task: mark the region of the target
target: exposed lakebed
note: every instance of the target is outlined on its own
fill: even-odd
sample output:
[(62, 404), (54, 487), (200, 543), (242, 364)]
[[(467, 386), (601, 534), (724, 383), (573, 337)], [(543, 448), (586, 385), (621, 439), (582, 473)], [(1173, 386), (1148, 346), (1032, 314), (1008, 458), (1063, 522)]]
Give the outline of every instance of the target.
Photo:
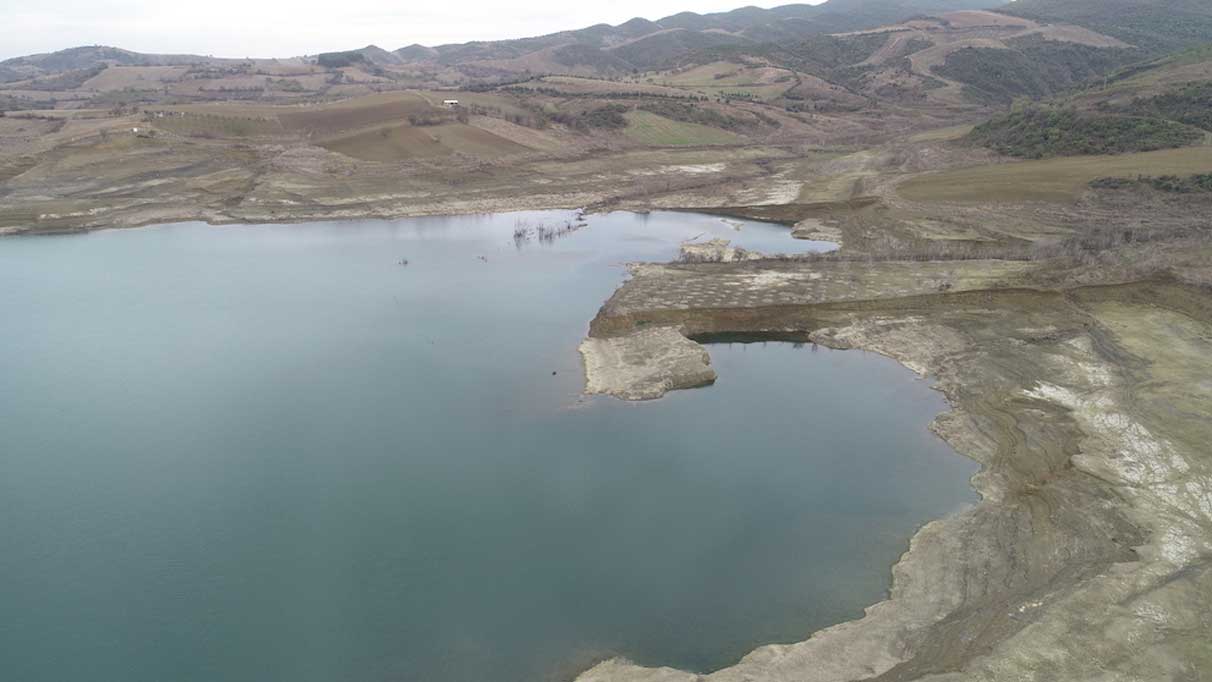
[(0, 459), (0, 609), (0, 668), (15, 680), (341, 680), (514, 681), (568, 678), (606, 655), (703, 671), (727, 665), (761, 643), (800, 640), (819, 627), (856, 617), (887, 590), (889, 570), (918, 526), (972, 499), (966, 481), (975, 469), (925, 429), (944, 401), (912, 374), (881, 356), (780, 344), (711, 344), (718, 385), (641, 405), (582, 397), (578, 347), (591, 316), (625, 276), (624, 261), (670, 259), (685, 238), (726, 238), (747, 249), (772, 253), (823, 247), (791, 240), (783, 227), (689, 214), (593, 215), (584, 229), (549, 240), (513, 237), (519, 227), (564, 226), (571, 214), (545, 213), (254, 227), (175, 226), (0, 241), (0, 418), (4, 433)]

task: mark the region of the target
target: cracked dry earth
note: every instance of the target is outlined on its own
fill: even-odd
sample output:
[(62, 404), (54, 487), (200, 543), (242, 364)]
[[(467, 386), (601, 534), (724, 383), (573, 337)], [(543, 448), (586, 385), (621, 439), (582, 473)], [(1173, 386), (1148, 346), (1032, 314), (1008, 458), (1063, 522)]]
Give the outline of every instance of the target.
[[(992, 261), (940, 263), (775, 263), (640, 265), (593, 321), (590, 335), (622, 353), (636, 333), (702, 338), (715, 333), (802, 334), (824, 345), (878, 352), (934, 378), (954, 409), (938, 417), (931, 427), (960, 453), (984, 465), (972, 482), (983, 500), (975, 507), (924, 526), (896, 567), (889, 599), (868, 608), (864, 618), (812, 634), (803, 642), (760, 647), (733, 666), (708, 674), (640, 667), (623, 660), (607, 660), (581, 675), (577, 682), (694, 682), (866, 680), (1206, 680), (1212, 676), (1212, 460), (1212, 294), (1192, 284), (1162, 280), (1047, 290), (1033, 289), (1030, 265)], [(626, 378), (612, 375), (609, 361), (590, 369), (600, 387), (615, 382), (616, 394), (626, 394)], [(648, 359), (658, 366), (666, 355), (654, 352)]]

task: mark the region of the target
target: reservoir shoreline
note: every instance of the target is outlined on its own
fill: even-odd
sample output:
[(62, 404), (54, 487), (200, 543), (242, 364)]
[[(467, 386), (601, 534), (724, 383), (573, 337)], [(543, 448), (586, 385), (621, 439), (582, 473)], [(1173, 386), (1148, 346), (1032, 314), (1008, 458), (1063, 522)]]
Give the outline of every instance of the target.
[[(1212, 607), (1211, 467), (1197, 445), (1209, 430), (1189, 415), (1207, 414), (1198, 359), (1212, 330), (1212, 310), (1201, 274), (1137, 277), (1132, 271), (1073, 281), (1050, 271), (1048, 263), (990, 260), (899, 262), (784, 262), (639, 264), (590, 324), (589, 341), (622, 343), (641, 330), (668, 329), (689, 340), (719, 334), (804, 335), (823, 346), (866, 350), (890, 357), (923, 376), (933, 377), (953, 408), (930, 426), (959, 453), (982, 465), (972, 482), (982, 501), (974, 508), (928, 523), (913, 536), (909, 550), (894, 567), (890, 599), (868, 607), (864, 618), (821, 630), (803, 642), (759, 647), (738, 664), (707, 675), (638, 666), (617, 658), (605, 661), (579, 676), (577, 682), (737, 682), (748, 680), (998, 679), (1047, 667), (1066, 680), (1092, 676), (1121, 649), (1137, 659), (1119, 663), (1142, 680), (1160, 679), (1166, 663), (1157, 637), (1180, 649), (1183, 660), (1200, 660), (1199, 636), (1156, 635), (1143, 620), (1107, 635), (1122, 603), (1140, 604), (1184, 625), (1178, 632), (1200, 633), (1199, 614)], [(297, 216), (258, 222), (293, 222), (310, 218)], [(697, 287), (698, 298), (678, 296)]]
[[(313, 670), (297, 679), (323, 681), (343, 670), (375, 671), (383, 658), (413, 667), (471, 638), (454, 679), (536, 679), (517, 666), (551, 660), (566, 678), (611, 652), (707, 670), (735, 661), (759, 642), (794, 641), (802, 632), (849, 618), (888, 589), (888, 568), (921, 524), (973, 499), (967, 481), (975, 468), (922, 427), (944, 406), (942, 399), (889, 360), (852, 354), (726, 343), (710, 351), (728, 385), (672, 397), (638, 410), (613, 400), (581, 401), (580, 343), (590, 311), (619, 286), (621, 262), (671, 258), (690, 237), (731, 237), (758, 251), (819, 246), (789, 239), (785, 228), (757, 223), (728, 224), (713, 216), (611, 213), (557, 240), (515, 240), (519, 228), (564, 223), (560, 213), (242, 229), (183, 224), (86, 236), (7, 241), (0, 250), (1, 303), (15, 327), (1, 372), (15, 388), (0, 408), (19, 427), (8, 434), (6, 494), (21, 514), (2, 533), (12, 552), (2, 599), (19, 612), (48, 584), (83, 620), (48, 607), (5, 634), (13, 672), (28, 680), (75, 678), (75, 664), (121, 679), (197, 679), (207, 667), (255, 673), (300, 642), (292, 627), (268, 627), (285, 612), (315, 636), (328, 629), (335, 610), (376, 618), (342, 640), (325, 637), (291, 658)], [(124, 612), (124, 622), (106, 627), (165, 653), (118, 649), (94, 635), (61, 642), (43, 629), (68, 623), (84, 634)], [(297, 599), (299, 588), (315, 595), (337, 570), (354, 598)], [(47, 424), (63, 411), (86, 415), (92, 438)], [(180, 648), (201, 637), (241, 656), (186, 655)], [(240, 633), (280, 637), (271, 651), (230, 640)], [(891, 394), (910, 398), (900, 409), (862, 416)], [(182, 618), (208, 625), (202, 633), (186, 623), (146, 632), (146, 625)], [(38, 551), (44, 537), (64, 548), (67, 564)], [(716, 622), (691, 636), (663, 622)], [(427, 634), (434, 619), (449, 621), (458, 637)], [(482, 333), (524, 319), (508, 341)], [(374, 656), (349, 668), (323, 667), (369, 650)], [(129, 589), (142, 595), (130, 608), (108, 605)], [(446, 679), (445, 670), (407, 667), (419, 678)], [(523, 606), (536, 617), (498, 631)], [(815, 397), (796, 393), (805, 385), (835, 387)], [(120, 376), (123, 400), (105, 397)], [(277, 603), (266, 613), (243, 604)]]
[[(1139, 334), (1122, 323), (1147, 307), (1206, 332), (1212, 319), (1204, 290), (1168, 280), (1054, 291), (1031, 288), (1029, 273), (998, 271), (998, 262), (964, 265), (923, 263), (914, 266), (813, 264), (816, 287), (794, 279), (790, 264), (678, 264), (639, 267), (596, 317), (589, 336), (624, 342), (637, 330), (670, 329), (690, 338), (722, 334), (803, 334), (826, 347), (876, 352), (933, 379), (953, 409), (938, 416), (930, 427), (957, 451), (982, 465), (972, 482), (982, 499), (978, 506), (927, 524), (912, 538), (909, 550), (894, 567), (890, 599), (868, 607), (863, 619), (823, 629), (799, 644), (760, 647), (734, 666), (707, 675), (638, 667), (622, 660), (606, 661), (581, 675), (577, 682), (739, 682), (743, 680), (1004, 679), (1044, 664), (1054, 671), (1041, 679), (1087, 678), (1116, 645), (1140, 654), (1140, 632), (1128, 631), (1105, 636), (1099, 621), (1120, 599), (1163, 600), (1170, 618), (1195, 618), (1208, 598), (1212, 575), (1196, 546), (1208, 547), (1207, 527), (1190, 520), (1207, 511), (1208, 479), (1187, 477), (1207, 464), (1172, 438), (1191, 422), (1174, 411), (1141, 409), (1129, 397), (1156, 372), (1123, 363), (1125, 355), (1166, 352), (1140, 344)], [(746, 306), (749, 281), (783, 281), (776, 305)], [(912, 282), (933, 282), (940, 267), (952, 268), (948, 293), (913, 291)], [(689, 280), (712, 289), (706, 300), (677, 299)], [(1160, 659), (1136, 663), (1143, 679), (1159, 679)], [(1080, 649), (1103, 636), (1095, 657)], [(1135, 434), (1135, 447), (1123, 452), (1127, 433)], [(1176, 479), (1192, 481), (1184, 488), (1165, 484)], [(1167, 393), (1170, 407), (1183, 398)]]

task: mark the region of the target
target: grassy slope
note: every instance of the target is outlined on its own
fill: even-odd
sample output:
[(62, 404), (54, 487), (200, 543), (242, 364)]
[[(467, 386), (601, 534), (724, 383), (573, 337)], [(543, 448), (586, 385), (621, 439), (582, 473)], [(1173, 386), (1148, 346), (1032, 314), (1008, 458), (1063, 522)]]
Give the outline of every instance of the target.
[(917, 176), (901, 184), (897, 192), (904, 198), (916, 201), (946, 201), (972, 203), (1012, 201), (1041, 201), (1066, 202), (1075, 200), (1092, 180), (1109, 176), (1164, 175), (1187, 175), (1212, 172), (1212, 145), (1110, 156), (1085, 156), (989, 165)]
[(655, 146), (681, 146), (731, 144), (741, 141), (742, 137), (731, 132), (699, 124), (675, 121), (646, 111), (633, 111), (626, 114), (628, 125), (624, 132), (627, 137), (639, 143)]

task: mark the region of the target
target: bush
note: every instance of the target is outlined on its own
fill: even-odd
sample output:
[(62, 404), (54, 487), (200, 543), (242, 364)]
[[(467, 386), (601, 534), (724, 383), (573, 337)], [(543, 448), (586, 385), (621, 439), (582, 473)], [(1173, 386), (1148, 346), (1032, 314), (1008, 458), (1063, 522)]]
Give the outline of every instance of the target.
[(933, 69), (938, 75), (963, 83), (967, 94), (978, 102), (1007, 104), (1020, 97), (1045, 98), (1098, 77), (1141, 57), (1134, 49), (1100, 48), (1048, 40), (1034, 36), (1013, 41), (1013, 50), (967, 47), (950, 54), (944, 64)]
[(318, 65), (327, 68), (341, 68), (359, 64), (369, 63), (362, 53), (355, 51), (348, 51), (346, 52), (339, 52), (325, 53), (318, 55), (317, 60)]
[(1171, 193), (1212, 193), (1212, 174), (1198, 174), (1184, 177), (1171, 175), (1163, 176), (1139, 176), (1135, 179), (1118, 177), (1105, 177), (1094, 180), (1089, 183), (1092, 188), (1099, 189), (1119, 190), (1137, 187), (1150, 187), (1156, 190)]
[(1135, 100), (1127, 111), (1136, 115), (1161, 117), (1212, 131), (1212, 80), (1200, 83), (1191, 84), (1175, 91), (1151, 98)]
[(714, 109), (673, 101), (652, 101), (639, 105), (639, 109), (670, 119), (683, 122), (700, 124), (730, 130), (734, 130), (744, 127), (751, 122), (723, 114)]
[(585, 127), (603, 129), (620, 129), (627, 126), (627, 121), (623, 114), (630, 110), (628, 106), (620, 104), (612, 104), (581, 113), (580, 117)]
[(1143, 117), (1083, 114), (1072, 110), (1055, 110), (1031, 108), (994, 119), (975, 128), (969, 136), (970, 140), (1006, 155), (1034, 159), (1063, 156), (1109, 154), (1146, 151), (1185, 146), (1202, 140), (1202, 133), (1185, 125), (1164, 119)]

